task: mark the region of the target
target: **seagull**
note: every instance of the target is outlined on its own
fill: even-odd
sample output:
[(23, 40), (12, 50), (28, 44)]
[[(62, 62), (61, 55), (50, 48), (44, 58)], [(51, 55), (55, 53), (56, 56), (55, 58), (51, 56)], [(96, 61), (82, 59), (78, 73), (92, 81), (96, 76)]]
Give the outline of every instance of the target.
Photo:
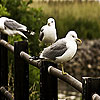
[(57, 39), (57, 37), (55, 25), (55, 20), (53, 18), (49, 18), (47, 22), (47, 25), (45, 25), (41, 28), (39, 37), (40, 41), (43, 41), (45, 43), (54, 43)]
[(54, 43), (46, 48), (44, 48), (44, 49), (40, 55), (40, 57), (38, 58), (44, 59), (42, 58), (46, 59), (51, 60), (57, 63), (60, 63), (62, 68), (62, 73), (63, 75), (68, 73), (64, 72), (63, 64), (68, 61), (72, 59), (76, 53), (77, 49), (77, 42), (75, 41), (79, 41), (81, 43), (83, 42), (77, 37), (77, 33), (74, 31), (69, 31), (65, 38), (60, 39), (58, 40)]
[(18, 34), (22, 36), (27, 39), (27, 36), (25, 34), (33, 35), (36, 33), (34, 32), (30, 32), (29, 29), (28, 31), (26, 26), (19, 23), (12, 19), (10, 19), (6, 17), (0, 17), (0, 31), (5, 34), (9, 35), (9, 36)]

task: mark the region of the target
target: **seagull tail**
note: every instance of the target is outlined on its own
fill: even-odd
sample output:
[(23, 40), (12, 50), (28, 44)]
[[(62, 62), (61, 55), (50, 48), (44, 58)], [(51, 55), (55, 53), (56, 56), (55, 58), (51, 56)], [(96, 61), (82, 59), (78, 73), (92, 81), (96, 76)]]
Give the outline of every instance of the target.
[(21, 32), (17, 33), (22, 36), (27, 39), (29, 39)]
[(35, 35), (35, 32), (31, 31), (30, 34), (31, 35)]
[(28, 30), (26, 31), (22, 31), (22, 32), (24, 35), (29, 36), (29, 35), (34, 36), (35, 34), (35, 32)]
[(37, 60), (41, 58), (38, 56), (33, 56), (28, 59)]

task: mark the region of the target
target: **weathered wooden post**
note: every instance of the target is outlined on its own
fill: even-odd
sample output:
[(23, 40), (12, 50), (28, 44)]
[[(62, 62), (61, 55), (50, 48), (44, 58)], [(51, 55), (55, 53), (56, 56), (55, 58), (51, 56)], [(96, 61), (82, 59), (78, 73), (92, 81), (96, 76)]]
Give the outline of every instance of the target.
[(40, 68), (40, 100), (58, 100), (58, 89), (57, 78), (53, 76), (48, 73), (48, 67), (51, 66), (57, 67), (57, 65), (53, 63), (45, 61), (43, 61)]
[[(0, 45), (0, 87), (3, 86), (7, 88), (8, 86), (8, 51), (4, 46)], [(4, 40), (8, 41), (8, 36), (3, 34), (0, 34), (0, 39), (4, 39)], [(0, 100), (5, 100), (5, 98), (0, 92)]]
[(96, 94), (100, 95), (100, 77), (94, 78), (96, 77), (83, 77), (82, 79), (83, 87), (82, 100), (92, 100), (92, 96), (94, 93), (98, 93)]
[(27, 53), (28, 51), (28, 43), (25, 41), (21, 41), (19, 42), (15, 42), (14, 45), (14, 59), (15, 73), (14, 89), (14, 94), (15, 100), (29, 100), (29, 66), (28, 62), (27, 62), (23, 59), (20, 57), (20, 52), (23, 51)]

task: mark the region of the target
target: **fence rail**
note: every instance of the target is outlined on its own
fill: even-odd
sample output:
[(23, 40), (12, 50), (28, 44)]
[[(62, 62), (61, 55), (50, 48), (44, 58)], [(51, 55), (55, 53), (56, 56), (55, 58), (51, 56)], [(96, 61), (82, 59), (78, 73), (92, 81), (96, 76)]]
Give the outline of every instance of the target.
[[(55, 76), (64, 81), (68, 83), (78, 90), (80, 92), (82, 92), (82, 83), (70, 75), (69, 74), (65, 75), (62, 75), (62, 73), (59, 69), (52, 67), (54, 66), (49, 66), (48, 69), (49, 73)], [(39, 61), (35, 61), (28, 58), (32, 57), (23, 51), (21, 51), (20, 54), (20, 56), (30, 64), (31, 64), (37, 67), (38, 68), (40, 68), (41, 64), (41, 60), (39, 63)], [(10, 51), (14, 52), (14, 47), (10, 44), (7, 42), (3, 40), (1, 40), (0, 43), (2, 45), (9, 49)]]
[[(87, 93), (88, 92), (84, 91), (84, 85), (87, 90), (87, 87), (83, 84), (85, 84), (86, 79), (85, 81), (83, 77), (83, 81), (84, 80), (82, 83), (70, 75), (69, 74), (65, 75), (62, 75), (62, 73), (58, 68), (57, 70), (57, 65), (53, 63), (45, 61), (40, 61), (42, 60), (38, 61), (29, 59), (31, 57), (27, 52), (29, 51), (27, 51), (28, 49), (26, 48), (28, 44), (26, 41), (19, 42), (15, 42), (13, 46), (6, 41), (2, 38), (1, 37), (0, 44), (1, 45), (3, 46), (12, 52), (13, 54), (14, 52), (15, 66), (15, 87), (14, 87), (16, 91), (14, 92), (15, 94), (14, 96), (15, 100), (19, 100), (20, 98), (26, 100), (28, 100), (29, 96), (28, 89), (29, 88), (28, 83), (29, 85), (28, 80), (28, 64), (34, 65), (35, 66), (40, 69), (40, 100), (57, 100), (58, 98), (58, 96), (57, 79), (58, 78), (69, 84), (81, 93), (83, 94), (83, 100), (90, 100), (88, 99), (84, 99), (84, 97), (86, 97), (85, 93)], [(23, 90), (21, 92), (23, 91), (22, 95), (20, 95), (20, 91), (21, 87)], [(27, 93), (27, 97), (26, 98), (20, 97), (25, 95), (24, 94), (26, 95)], [(94, 94), (94, 90), (92, 93), (91, 91), (91, 97), (92, 99), (92, 94)], [(19, 79), (19, 78), (21, 74), (22, 78), (20, 78), (20, 80)], [(98, 95), (100, 95), (100, 92), (98, 92)], [(96, 94), (95, 98), (98, 98)], [(26, 94), (24, 93), (26, 90)], [(94, 99), (92, 100), (96, 100), (98, 99)], [(0, 86), (1, 88), (3, 85)], [(0, 100), (4, 100), (2, 99), (0, 99)], [(26, 88), (25, 90), (23, 89)], [(96, 88), (95, 91), (96, 93)], [(1, 47), (0, 49), (2, 49)], [(17, 81), (21, 81), (19, 82)], [(23, 87), (25, 88), (22, 88)]]
[(94, 95), (93, 93), (92, 100), (100, 100), (100, 96), (99, 95), (95, 93)]
[(4, 94), (7, 99), (14, 100), (14, 98), (9, 91), (6, 90), (5, 87), (1, 86), (3, 87), (0, 87), (0, 90), (2, 94)]

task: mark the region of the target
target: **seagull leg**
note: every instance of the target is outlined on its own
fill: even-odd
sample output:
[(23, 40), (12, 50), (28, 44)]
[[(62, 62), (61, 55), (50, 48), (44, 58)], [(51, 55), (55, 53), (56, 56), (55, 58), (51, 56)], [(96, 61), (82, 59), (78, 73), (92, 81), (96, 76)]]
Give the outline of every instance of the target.
[(65, 75), (69, 73), (64, 72), (64, 68), (62, 63), (61, 65), (62, 71), (63, 76), (64, 75)]

